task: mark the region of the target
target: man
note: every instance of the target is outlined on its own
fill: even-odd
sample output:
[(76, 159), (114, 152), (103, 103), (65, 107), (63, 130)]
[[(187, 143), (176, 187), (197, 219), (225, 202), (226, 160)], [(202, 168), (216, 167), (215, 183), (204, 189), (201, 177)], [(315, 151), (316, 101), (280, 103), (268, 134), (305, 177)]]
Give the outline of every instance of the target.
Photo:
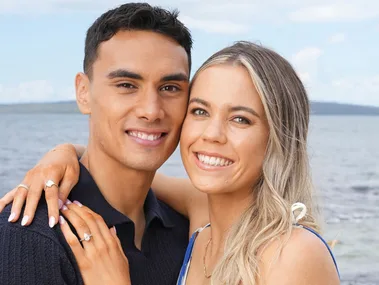
[[(181, 126), (187, 108), (192, 41), (189, 31), (177, 18), (177, 13), (171, 13), (163, 9), (140, 3), (129, 3), (109, 11), (100, 16), (88, 30), (85, 43), (84, 73), (77, 74), (75, 80), (77, 103), (81, 112), (89, 116), (89, 139), (86, 152), (81, 159), (79, 180), (69, 197), (71, 201), (78, 200), (102, 216), (109, 227), (115, 226), (125, 253), (129, 260), (132, 284), (175, 284), (183, 258), (188, 240), (188, 220), (163, 203), (157, 200), (150, 188), (155, 172), (168, 158), (177, 146)], [(24, 216), (21, 223), (8, 223), (8, 217), (12, 215), (9, 205), (0, 215), (0, 284), (84, 284), (71, 251), (54, 219), (50, 219), (52, 228), (46, 224), (47, 209), (45, 200), (39, 204), (34, 221), (28, 228), (23, 226), (28, 223), (28, 216)], [(46, 183), (45, 188), (47, 193), (57, 187), (53, 179)], [(92, 242), (83, 238), (83, 242)]]

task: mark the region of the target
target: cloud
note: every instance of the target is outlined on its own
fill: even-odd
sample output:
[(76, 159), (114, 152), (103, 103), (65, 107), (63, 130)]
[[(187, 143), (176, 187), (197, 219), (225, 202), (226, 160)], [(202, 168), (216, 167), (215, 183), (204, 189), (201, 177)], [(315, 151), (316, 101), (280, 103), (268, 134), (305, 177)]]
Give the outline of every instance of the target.
[[(367, 19), (379, 16), (379, 2), (375, 0), (353, 0), (349, 1), (339, 0), (289, 0), (285, 1), (277, 0), (268, 0), (264, 1), (252, 0), (209, 0), (205, 1), (199, 0), (150, 0), (149, 3), (171, 9), (176, 8), (181, 12), (182, 18), (187, 20), (189, 26), (195, 29), (200, 29), (210, 33), (217, 33), (238, 34), (245, 33), (252, 24), (263, 22), (293, 21), (297, 22), (352, 21)], [(29, 0), (0, 0), (0, 14), (22, 14), (31, 15), (59, 13), (95, 13), (99, 14), (109, 9), (124, 3), (125, 0)]]
[(308, 91), (312, 91), (317, 84), (318, 70), (319, 63), (318, 61), (323, 52), (320, 48), (316, 47), (308, 47), (301, 50), (294, 54), (290, 60), (296, 70), (298, 75), (308, 90)]
[(345, 41), (346, 37), (344, 33), (339, 33), (334, 35), (333, 35), (328, 39), (329, 43), (334, 44), (340, 43)]
[[(198, 0), (153, 0), (148, 2), (152, 5), (157, 5), (169, 9), (178, 9), (180, 12), (180, 19), (189, 27), (193, 29), (199, 29), (209, 33), (228, 34), (242, 34), (248, 32), (252, 13), (248, 11), (254, 11), (251, 4), (247, 3), (232, 4), (226, 1), (218, 1), (217, 5), (210, 3), (205, 3)], [(108, 10), (126, 2), (119, 0), (111, 0), (107, 1), (95, 0), (31, 0), (27, 2), (20, 0), (0, 0), (0, 14), (54, 14), (78, 12), (91, 13), (96, 13), (100, 14)], [(145, 1), (135, 1), (139, 3)], [(246, 21), (241, 21), (242, 17)]]
[(335, 92), (335, 96), (336, 100), (343, 101), (349, 100), (349, 102), (356, 103), (366, 102), (366, 104), (370, 104), (374, 105), (379, 106), (379, 74), (368, 76), (362, 76), (343, 78), (332, 81), (332, 85)]
[(289, 17), (292, 21), (299, 22), (336, 22), (357, 21), (365, 19), (369, 19), (374, 18), (379, 16), (379, 2), (370, 0), (372, 1), (364, 0), (366, 1), (349, 1), (349, 3), (346, 1), (333, 1), (336, 3), (330, 3), (322, 5), (307, 6), (299, 8), (290, 14)]
[(313, 62), (318, 59), (321, 55), (322, 54), (322, 50), (320, 48), (316, 47), (308, 47), (301, 50), (294, 55), (293, 54), (292, 60), (296, 66), (296, 64), (298, 64), (302, 65), (303, 64), (308, 64), (309, 62)]
[(36, 80), (32, 81), (22, 82), (17, 85), (13, 86), (8, 86), (0, 85), (0, 103), (5, 104), (10, 103), (33, 102), (49, 102), (54, 101), (75, 100), (73, 88), (58, 88), (51, 83), (45, 80)]
[(344, 77), (332, 80), (328, 82), (317, 82), (309, 93), (311, 99), (321, 101), (329, 101), (352, 104), (364, 105), (379, 106), (379, 74), (372, 75)]
[(308, 47), (299, 51), (295, 54), (292, 57), (291, 61), (295, 68), (299, 72), (297, 73), (302, 74), (309, 80), (312, 73), (315, 73), (317, 66), (318, 59), (319, 59), (323, 52), (320, 48), (316, 47)]
[(311, 82), (311, 77), (309, 73), (310, 72), (299, 72), (298, 75), (303, 83), (305, 85), (309, 85)]
[(249, 30), (248, 26), (231, 22), (231, 21), (206, 20), (201, 20), (186, 16), (180, 16), (180, 20), (191, 29), (199, 29), (208, 32), (212, 33), (227, 34), (243, 34), (248, 32)]

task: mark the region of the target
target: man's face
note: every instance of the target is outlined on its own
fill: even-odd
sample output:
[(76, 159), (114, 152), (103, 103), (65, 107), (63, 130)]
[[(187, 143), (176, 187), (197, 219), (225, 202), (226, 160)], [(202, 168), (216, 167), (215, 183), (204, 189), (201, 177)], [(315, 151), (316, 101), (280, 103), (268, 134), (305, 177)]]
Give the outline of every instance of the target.
[[(166, 36), (157, 33), (144, 31), (120, 31), (108, 41), (102, 43), (98, 49), (98, 57), (93, 65), (90, 81), (82, 74), (82, 79), (77, 80), (77, 93), (78, 101), (88, 101), (81, 110), (90, 115), (90, 142), (96, 151), (101, 151), (124, 166), (132, 169), (146, 171), (155, 171), (166, 161), (176, 148), (179, 138), (181, 127), (186, 111), (188, 99), (188, 84), (189, 74), (188, 57), (183, 47)], [(83, 85), (79, 82), (88, 82)]]

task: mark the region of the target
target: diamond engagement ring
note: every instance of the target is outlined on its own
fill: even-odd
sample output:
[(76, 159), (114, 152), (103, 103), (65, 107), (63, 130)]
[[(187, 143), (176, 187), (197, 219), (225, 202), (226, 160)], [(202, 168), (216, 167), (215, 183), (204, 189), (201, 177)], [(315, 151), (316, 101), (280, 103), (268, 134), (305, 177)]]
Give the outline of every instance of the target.
[(25, 184), (22, 183), (20, 184), (15, 188), (23, 188), (27, 190), (29, 190), (29, 187)]
[(84, 235), (83, 239), (80, 240), (80, 242), (86, 241), (90, 241), (90, 240), (92, 236), (92, 234), (84, 233)]
[(45, 183), (45, 191), (46, 189), (46, 188), (50, 188), (54, 186), (58, 187), (58, 185), (54, 182), (55, 181), (49, 180)]

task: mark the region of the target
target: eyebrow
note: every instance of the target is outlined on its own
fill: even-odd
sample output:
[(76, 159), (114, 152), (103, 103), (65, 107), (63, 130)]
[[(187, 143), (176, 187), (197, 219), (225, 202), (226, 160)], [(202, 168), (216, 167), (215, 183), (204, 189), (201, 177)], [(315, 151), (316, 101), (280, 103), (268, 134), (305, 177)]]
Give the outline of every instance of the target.
[(243, 111), (250, 113), (255, 116), (259, 118), (260, 118), (260, 117), (256, 111), (255, 111), (251, 108), (243, 106), (232, 106), (234, 107), (230, 107), (229, 110), (230, 112)]
[[(251, 108), (243, 106), (233, 106), (228, 109), (229, 112), (233, 112), (242, 111), (250, 113), (255, 116), (259, 118), (261, 118), (260, 117), (256, 111), (255, 111)], [(198, 103), (207, 107), (210, 107), (210, 104), (206, 101), (202, 99), (195, 97), (196, 98), (192, 98), (189, 102), (189, 104), (192, 103)]]
[(129, 78), (138, 80), (142, 80), (143, 78), (140, 74), (126, 70), (127, 69), (118, 69), (109, 73), (107, 76), (108, 79), (123, 78)]
[[(123, 78), (129, 78), (139, 80), (144, 80), (143, 76), (137, 73), (124, 69), (118, 69), (109, 73), (107, 76), (108, 79)], [(170, 74), (163, 76), (160, 80), (161, 82), (174, 81), (181, 81), (188, 82), (189, 78), (186, 74), (182, 73), (173, 73), (175, 74)]]
[(186, 74), (182, 73), (177, 73), (173, 74), (170, 74), (165, 76), (160, 79), (161, 82), (170, 81), (183, 81), (188, 82), (189, 80), (188, 76)]
[(210, 107), (210, 104), (204, 100), (196, 97), (191, 99), (190, 98), (189, 104), (194, 103), (198, 103), (207, 107)]

